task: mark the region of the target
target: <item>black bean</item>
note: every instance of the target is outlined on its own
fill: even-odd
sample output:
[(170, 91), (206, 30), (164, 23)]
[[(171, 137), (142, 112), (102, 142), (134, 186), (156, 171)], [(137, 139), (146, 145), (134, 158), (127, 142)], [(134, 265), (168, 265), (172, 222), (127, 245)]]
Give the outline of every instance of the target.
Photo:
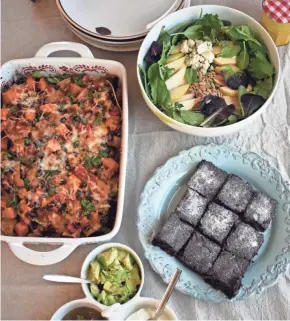
[(87, 216), (86, 216), (89, 220), (92, 219), (92, 215), (91, 214), (87, 214)]
[(38, 223), (34, 221), (32, 221), (31, 224), (32, 229), (34, 230), (38, 227)]
[(80, 223), (78, 222), (73, 222), (73, 224), (74, 228), (78, 229), (80, 225)]
[(60, 120), (61, 123), (65, 123), (66, 121), (66, 117), (62, 117)]

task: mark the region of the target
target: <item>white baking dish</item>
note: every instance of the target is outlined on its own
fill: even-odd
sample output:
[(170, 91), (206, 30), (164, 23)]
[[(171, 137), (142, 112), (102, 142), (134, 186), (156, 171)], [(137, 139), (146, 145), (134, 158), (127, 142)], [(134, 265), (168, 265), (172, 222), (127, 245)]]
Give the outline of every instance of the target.
[[(128, 129), (128, 108), (126, 71), (123, 65), (118, 62), (109, 60), (95, 59), (89, 48), (79, 43), (67, 42), (57, 42), (48, 44), (39, 49), (34, 58), (12, 60), (4, 64), (1, 69), (1, 86), (9, 85), (17, 76), (36, 71), (44, 71), (51, 75), (85, 73), (95, 75), (105, 75), (109, 73), (117, 75), (120, 80), (122, 88), (122, 135), (121, 156), (119, 182), (119, 191), (115, 224), (111, 232), (105, 235), (85, 238), (75, 238), (27, 237), (7, 236), (1, 235), (1, 240), (8, 243), (13, 253), (20, 259), (30, 264), (37, 265), (47, 265), (54, 264), (63, 260), (77, 247), (84, 244), (105, 242), (113, 238), (119, 230), (122, 221), (124, 197), (127, 159)], [(40, 252), (32, 250), (24, 246), (24, 243), (63, 245), (61, 247), (49, 252)], [(72, 51), (77, 53), (82, 57), (78, 58), (67, 57), (65, 58), (47, 57), (52, 53), (59, 51)]]

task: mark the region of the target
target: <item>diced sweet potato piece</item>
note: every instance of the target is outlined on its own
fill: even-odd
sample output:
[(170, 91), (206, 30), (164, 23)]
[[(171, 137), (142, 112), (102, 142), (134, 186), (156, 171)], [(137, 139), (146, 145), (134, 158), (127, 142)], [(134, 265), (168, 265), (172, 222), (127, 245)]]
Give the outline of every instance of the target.
[(14, 208), (10, 207), (9, 207), (5, 209), (4, 210), (2, 213), (3, 218), (9, 219), (13, 219), (16, 218), (16, 213)]
[(77, 96), (82, 90), (82, 88), (76, 84), (75, 83), (71, 83), (70, 86), (70, 91), (73, 96)]
[(33, 121), (35, 117), (36, 111), (33, 109), (27, 109), (24, 114), (26, 119), (29, 121)]
[(15, 223), (15, 231), (18, 236), (26, 236), (24, 235), (28, 234), (29, 230), (27, 225), (22, 221)]
[(1, 120), (7, 120), (8, 118), (8, 117), (10, 110), (9, 108), (1, 108)]

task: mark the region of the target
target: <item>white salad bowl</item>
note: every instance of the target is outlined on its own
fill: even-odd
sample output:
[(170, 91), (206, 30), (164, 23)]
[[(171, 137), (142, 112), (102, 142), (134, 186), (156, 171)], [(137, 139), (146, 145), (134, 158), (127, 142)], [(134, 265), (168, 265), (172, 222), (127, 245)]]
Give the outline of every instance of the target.
[[(136, 252), (129, 247), (125, 245), (118, 243), (107, 243), (102, 245), (101, 245), (89, 253), (84, 262), (81, 269), (81, 278), (87, 279), (87, 275), (90, 262), (92, 262), (97, 256), (106, 251), (114, 247), (119, 248), (131, 254), (134, 258), (139, 268), (141, 279), (141, 283), (139, 288), (137, 292), (133, 298), (121, 306), (126, 306), (130, 302), (140, 297), (141, 292), (144, 284), (144, 268), (141, 260)], [(89, 287), (87, 284), (82, 283), (82, 288), (85, 294), (87, 299), (94, 303), (101, 311), (105, 310), (111, 307), (102, 304), (95, 299), (90, 292)], [(120, 306), (117, 303), (116, 306)]]
[[(254, 19), (248, 15), (242, 12), (225, 6), (209, 5), (202, 5), (187, 8), (171, 14), (154, 26), (144, 40), (139, 51), (137, 62), (137, 76), (140, 88), (145, 101), (153, 113), (163, 122), (175, 130), (192, 135), (210, 137), (225, 135), (236, 132), (252, 124), (264, 112), (270, 103), (274, 95), (278, 85), (280, 74), (280, 62), (277, 49), (271, 37), (265, 29)], [(138, 65), (145, 66), (144, 61), (145, 56), (149, 49), (153, 41), (158, 39), (162, 26), (165, 26), (165, 30), (167, 30), (182, 23), (189, 22), (199, 18), (201, 10), (203, 14), (217, 14), (220, 19), (228, 20), (235, 25), (247, 25), (263, 42), (267, 48), (269, 53), (270, 59), (275, 69), (275, 75), (274, 84), (271, 95), (260, 109), (247, 118), (234, 124), (220, 127), (208, 128), (199, 127), (183, 124), (173, 119), (168, 116), (155, 106), (145, 92), (139, 72)]]

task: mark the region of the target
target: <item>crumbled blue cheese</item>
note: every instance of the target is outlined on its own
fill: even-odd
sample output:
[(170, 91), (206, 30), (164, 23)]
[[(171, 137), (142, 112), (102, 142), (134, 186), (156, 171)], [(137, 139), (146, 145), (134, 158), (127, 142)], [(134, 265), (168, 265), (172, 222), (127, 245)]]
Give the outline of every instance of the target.
[(189, 39), (187, 40), (183, 40), (183, 41), (179, 43), (179, 48), (181, 52), (185, 54), (185, 64), (190, 67), (190, 66), (195, 69), (199, 69), (204, 75), (207, 72), (210, 65), (213, 61), (215, 56), (214, 55), (212, 51), (212, 43), (209, 41), (196, 40), (196, 41)]

